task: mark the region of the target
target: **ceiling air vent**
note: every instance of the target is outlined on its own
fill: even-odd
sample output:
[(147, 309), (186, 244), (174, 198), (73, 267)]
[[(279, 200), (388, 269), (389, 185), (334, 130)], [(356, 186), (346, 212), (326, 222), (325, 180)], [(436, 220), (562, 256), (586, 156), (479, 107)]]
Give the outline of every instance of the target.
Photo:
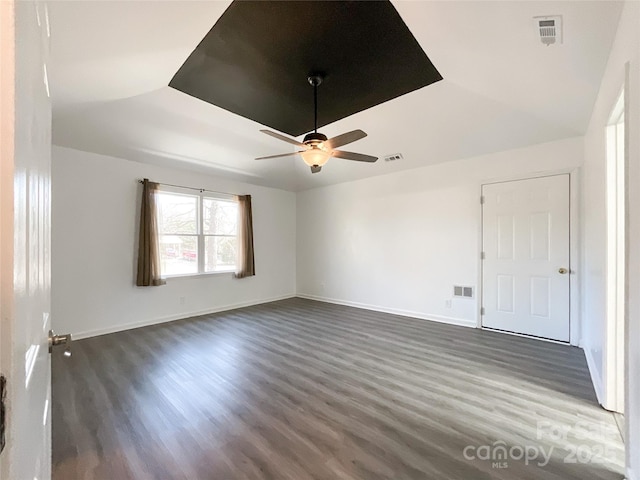
[(387, 162), (395, 161), (398, 160), (403, 159), (403, 155), (401, 153), (397, 153), (395, 154), (387, 155), (384, 157), (384, 161)]
[(539, 17), (534, 17), (536, 34), (544, 45), (548, 46), (557, 43), (562, 45), (562, 16), (537, 16)]

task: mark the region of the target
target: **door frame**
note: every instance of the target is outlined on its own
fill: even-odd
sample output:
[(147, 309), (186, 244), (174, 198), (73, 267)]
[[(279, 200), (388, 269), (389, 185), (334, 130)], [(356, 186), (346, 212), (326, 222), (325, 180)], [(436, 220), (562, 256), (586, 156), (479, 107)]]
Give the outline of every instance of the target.
[[(627, 364), (628, 297), (629, 267), (628, 257), (629, 241), (629, 218), (628, 213), (629, 171), (629, 108), (628, 88), (629, 64), (626, 63), (624, 81), (613, 105), (605, 129), (605, 137), (606, 157), (605, 161), (606, 181), (605, 197), (606, 209), (606, 265), (605, 269), (606, 287), (606, 307), (603, 358), (602, 406), (606, 409), (623, 414), (625, 410), (625, 391)], [(622, 188), (624, 196), (621, 202), (619, 184), (611, 176), (617, 177), (620, 162), (623, 168), (623, 183)], [(623, 155), (619, 156), (617, 127), (621, 122), (623, 126)], [(621, 219), (624, 230), (621, 236), (618, 227)], [(623, 285), (617, 285), (621, 272), (623, 276)], [(622, 271), (618, 270), (622, 263)]]
[[(570, 273), (569, 296), (569, 323), (570, 335), (568, 345), (579, 346), (581, 342), (580, 319), (580, 271), (581, 264), (579, 231), (580, 233), (580, 167), (570, 167), (560, 169), (489, 178), (481, 180), (478, 184), (478, 246), (477, 250), (478, 274), (478, 293), (476, 301), (476, 327), (483, 330), (481, 310), (483, 297), (483, 261), (481, 257), (482, 253), (483, 231), (483, 204), (481, 203), (482, 189), (484, 185), (532, 179), (567, 174), (569, 175), (569, 265)], [(521, 336), (554, 343), (567, 344), (567, 343), (554, 340), (535, 337), (514, 332), (500, 332), (510, 335)]]

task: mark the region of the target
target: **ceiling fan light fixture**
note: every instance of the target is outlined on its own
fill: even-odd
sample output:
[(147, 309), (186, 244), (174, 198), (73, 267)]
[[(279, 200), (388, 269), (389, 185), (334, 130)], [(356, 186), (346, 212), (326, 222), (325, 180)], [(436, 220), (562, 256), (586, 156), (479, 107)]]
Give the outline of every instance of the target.
[(334, 137), (329, 140), (324, 134), (317, 132), (317, 87), (322, 81), (322, 76), (318, 75), (313, 75), (308, 78), (309, 82), (314, 88), (314, 131), (307, 134), (301, 142), (295, 139), (287, 137), (278, 133), (267, 130), (261, 130), (261, 132), (273, 137), (294, 145), (299, 148), (304, 148), (301, 151), (255, 158), (258, 160), (295, 155), (299, 154), (307, 165), (311, 167), (311, 172), (316, 173), (320, 172), (322, 167), (332, 157), (363, 162), (375, 162), (377, 157), (357, 153), (338, 150), (335, 148), (354, 142), (367, 136), (367, 134), (361, 130), (354, 130)]
[(329, 152), (315, 145), (310, 148), (300, 153), (301, 157), (308, 166), (322, 166), (327, 163), (327, 162), (331, 156), (331, 152)]

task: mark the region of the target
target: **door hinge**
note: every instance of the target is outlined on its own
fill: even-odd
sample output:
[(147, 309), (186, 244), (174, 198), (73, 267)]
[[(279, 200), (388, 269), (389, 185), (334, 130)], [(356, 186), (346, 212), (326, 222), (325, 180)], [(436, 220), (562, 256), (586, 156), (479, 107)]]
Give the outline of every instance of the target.
[(6, 442), (6, 425), (7, 421), (6, 414), (6, 395), (7, 393), (6, 378), (4, 375), (0, 375), (0, 453), (4, 450)]
[(481, 307), (480, 312), (481, 316), (485, 315), (485, 308), (483, 307)]
[(484, 204), (485, 202), (485, 198), (486, 197), (482, 196), (480, 198), (480, 204)]
[(481, 255), (481, 260), (484, 260), (486, 258), (485, 253), (486, 252), (482, 251), (480, 257)]

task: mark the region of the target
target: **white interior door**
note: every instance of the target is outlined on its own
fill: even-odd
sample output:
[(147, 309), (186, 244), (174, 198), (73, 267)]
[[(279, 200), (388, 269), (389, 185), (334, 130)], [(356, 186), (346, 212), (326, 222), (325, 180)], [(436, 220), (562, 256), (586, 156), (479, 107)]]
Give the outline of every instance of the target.
[(570, 250), (569, 227), (569, 174), (483, 185), (482, 190), (483, 202), (483, 308), (482, 323), (483, 327), (569, 342), (570, 274), (569, 254)]
[(4, 479), (29, 480), (48, 480), (51, 475), (50, 396), (50, 360), (48, 350), (48, 340), (50, 301), (50, 163), (51, 141), (51, 104), (48, 90), (46, 68), (49, 40), (47, 7), (39, 2), (3, 0), (0, 4), (0, 50), (2, 61), (0, 99), (2, 104), (0, 129), (1, 141), (0, 194), (0, 272), (2, 346), (2, 369), (7, 378), (7, 425), (6, 446), (0, 457), (0, 477)]

